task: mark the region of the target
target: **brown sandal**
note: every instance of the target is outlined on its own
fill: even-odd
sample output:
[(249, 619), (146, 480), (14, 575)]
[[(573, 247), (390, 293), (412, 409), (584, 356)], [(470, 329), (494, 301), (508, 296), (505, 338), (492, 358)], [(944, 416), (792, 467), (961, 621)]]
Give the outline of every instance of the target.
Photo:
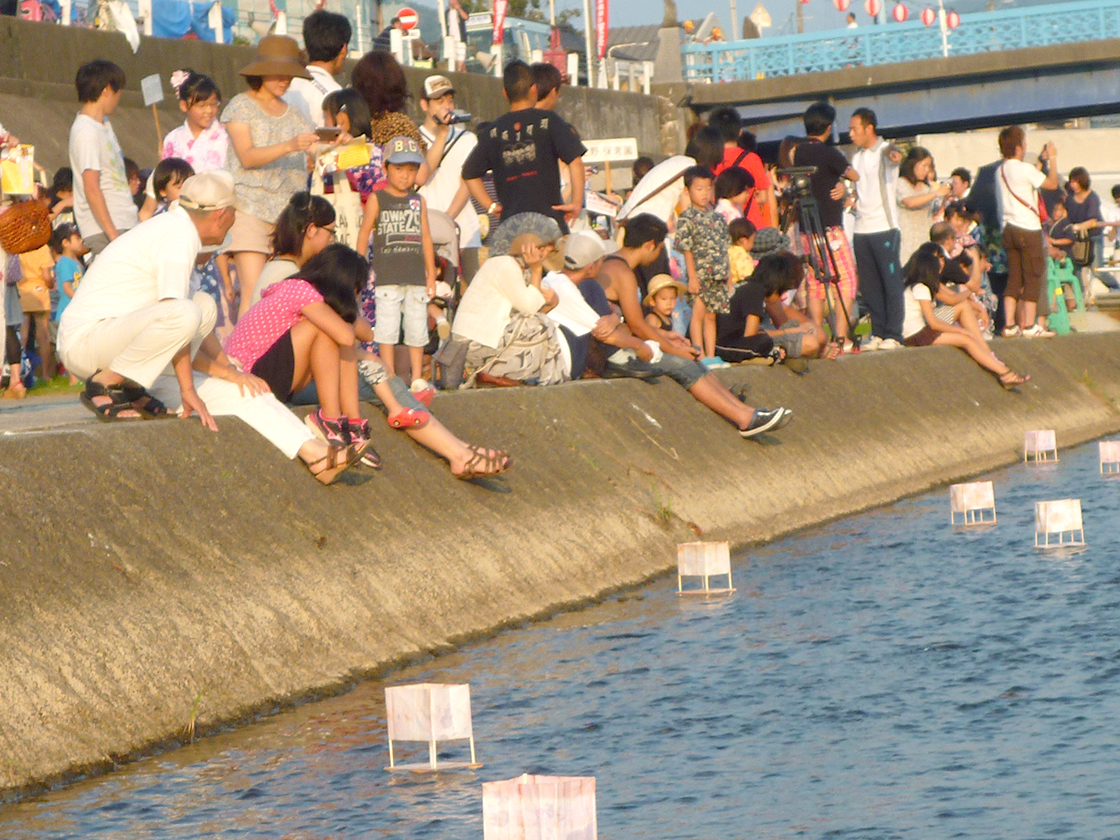
[(457, 479), (466, 480), (482, 477), (490, 477), (495, 476), (510, 468), (513, 464), (513, 457), (501, 450), (487, 450), (480, 447), (468, 446), (473, 454), (461, 473), (453, 474)]
[[(306, 465), (316, 479), (325, 486), (331, 484), (344, 472), (360, 460), (369, 444), (369, 440), (360, 443), (347, 445), (330, 444), (326, 455)], [(313, 468), (321, 464), (326, 464), (321, 470), (317, 471)]]

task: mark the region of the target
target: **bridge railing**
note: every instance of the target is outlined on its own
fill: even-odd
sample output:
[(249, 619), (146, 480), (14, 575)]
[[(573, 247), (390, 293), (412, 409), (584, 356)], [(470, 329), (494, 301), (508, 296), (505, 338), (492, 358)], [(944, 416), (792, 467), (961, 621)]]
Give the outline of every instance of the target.
[(939, 26), (927, 27), (919, 21), (799, 35), (706, 44), (688, 44), (681, 48), (686, 81), (717, 82), (790, 76), (864, 66), (903, 63), (925, 59), (1082, 42), (1120, 37), (1120, 0), (1077, 0), (1010, 10), (962, 15), (959, 27), (946, 33), (944, 44)]

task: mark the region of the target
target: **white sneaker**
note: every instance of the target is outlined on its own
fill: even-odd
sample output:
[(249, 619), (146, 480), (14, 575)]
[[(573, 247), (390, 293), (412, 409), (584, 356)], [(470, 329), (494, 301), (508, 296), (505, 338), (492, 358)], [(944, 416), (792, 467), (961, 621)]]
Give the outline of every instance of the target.
[(1047, 329), (1036, 323), (1029, 328), (1022, 331), (1022, 336), (1030, 338), (1037, 337), (1049, 338), (1057, 335), (1054, 331)]
[(1002, 332), (1002, 337), (1007, 338), (1013, 338), (1022, 336), (1022, 331), (1018, 325), (1012, 325), (1004, 328)]
[(889, 338), (881, 341), (878, 349), (885, 351), (901, 348), (903, 346), (902, 343), (894, 339)]
[(860, 347), (861, 351), (876, 351), (880, 349), (883, 341), (879, 336), (872, 336), (861, 343)]

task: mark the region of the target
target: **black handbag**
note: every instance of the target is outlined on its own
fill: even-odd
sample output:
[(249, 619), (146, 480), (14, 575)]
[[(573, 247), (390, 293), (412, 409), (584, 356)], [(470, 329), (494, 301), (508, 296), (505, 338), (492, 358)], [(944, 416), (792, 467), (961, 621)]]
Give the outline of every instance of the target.
[(1087, 267), (1092, 265), (1094, 260), (1094, 244), (1087, 232), (1078, 232), (1077, 237), (1071, 247), (1070, 253), (1071, 259), (1074, 265), (1079, 268)]

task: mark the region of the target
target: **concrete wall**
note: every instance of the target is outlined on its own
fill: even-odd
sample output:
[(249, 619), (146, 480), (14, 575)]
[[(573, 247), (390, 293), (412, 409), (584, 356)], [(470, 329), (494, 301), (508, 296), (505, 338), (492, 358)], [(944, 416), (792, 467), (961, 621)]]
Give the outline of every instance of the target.
[(0, 789), (11, 796), (45, 782), (97, 771), (181, 738), (198, 696), (200, 732), (326, 692), (403, 663), (665, 573), (674, 563), (676, 542), (691, 538), (728, 539), (741, 547), (1018, 460), (1025, 429), (1054, 428), (1063, 447), (1120, 429), (1120, 341), (1110, 335), (1002, 343), (999, 355), (1035, 377), (1020, 393), (1004, 393), (990, 377), (953, 349), (870, 354), (836, 363), (814, 363), (802, 378), (784, 369), (736, 368), (726, 378), (746, 384), (754, 404), (792, 406), (796, 420), (778, 435), (748, 443), (671, 382), (596, 381), (545, 389), (521, 388), (440, 395), (434, 406), (443, 420), (468, 439), (511, 448), (518, 460), (503, 490), (456, 482), (441, 462), (376, 422), (375, 444), (386, 460), (385, 470), (325, 489), (236, 421), (226, 419), (215, 436), (192, 422), (84, 426), (54, 433), (0, 436), (0, 507), (3, 537), (0, 580)]
[[(128, 80), (120, 111), (111, 119), (124, 152), (145, 167), (157, 162), (158, 141), (151, 109), (144, 109), (139, 79), (157, 72), (164, 81), (166, 99), (159, 110), (163, 134), (183, 121), (166, 81), (174, 70), (189, 67), (214, 77), (226, 101), (246, 88), (237, 71), (253, 59), (253, 48), (143, 37), (139, 51), (134, 55), (121, 34), (22, 21), (0, 16), (0, 122), (24, 141), (36, 144), (38, 160), (50, 171), (65, 165), (69, 128), (78, 107), (73, 82), (78, 66), (94, 58), (107, 58), (124, 68)], [(587, 138), (637, 137), (640, 154), (663, 154), (658, 97), (632, 93), (565, 87), (558, 111)], [(477, 74), (448, 74), (457, 86), (457, 104), (481, 120), (494, 118), (507, 110), (499, 79)], [(418, 100), (422, 80), (430, 71), (407, 68), (410, 87)], [(413, 103), (413, 116), (422, 117), (417, 103)], [(344, 82), (350, 77), (348, 69), (339, 79)]]

